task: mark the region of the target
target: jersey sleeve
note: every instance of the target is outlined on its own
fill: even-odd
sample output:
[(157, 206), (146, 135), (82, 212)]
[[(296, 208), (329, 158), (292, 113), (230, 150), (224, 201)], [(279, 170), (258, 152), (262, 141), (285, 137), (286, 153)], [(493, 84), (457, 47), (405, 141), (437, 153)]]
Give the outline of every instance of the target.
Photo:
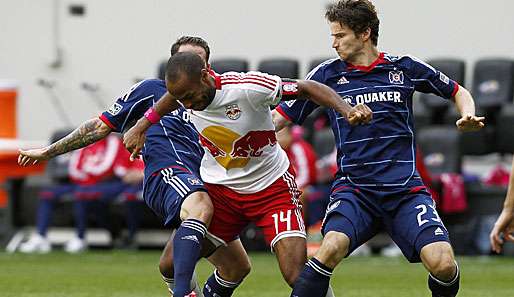
[(143, 116), (145, 111), (153, 105), (153, 102), (158, 100), (160, 96), (156, 91), (163, 87), (155, 88), (159, 85), (159, 80), (144, 80), (134, 85), (126, 92), (118, 98), (109, 109), (100, 115), (100, 119), (112, 129), (113, 131), (121, 133)]
[(447, 99), (454, 97), (458, 90), (459, 86), (456, 82), (448, 77), (443, 73), (430, 65), (415, 57), (411, 56), (407, 56), (404, 63), (407, 68), (408, 75), (413, 83), (416, 91), (427, 93), (432, 93)]
[[(277, 106), (276, 111), (280, 113), (284, 117), (288, 120), (296, 124), (302, 124), (309, 114), (319, 106), (311, 100), (295, 99), (296, 100), (283, 101)], [(311, 80), (319, 82), (324, 83), (323, 73), (320, 67), (317, 67), (306, 76), (306, 80)]]

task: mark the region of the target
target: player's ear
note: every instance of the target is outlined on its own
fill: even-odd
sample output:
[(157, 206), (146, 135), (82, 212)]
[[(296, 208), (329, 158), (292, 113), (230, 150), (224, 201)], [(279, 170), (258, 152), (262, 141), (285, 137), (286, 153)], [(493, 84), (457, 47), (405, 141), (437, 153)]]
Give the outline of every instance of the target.
[(359, 33), (361, 40), (365, 42), (369, 40), (371, 36), (371, 28), (367, 28), (367, 29), (360, 34)]
[(207, 83), (209, 82), (211, 76), (208, 70), (208, 68), (205, 68), (201, 70), (201, 78), (202, 82)]

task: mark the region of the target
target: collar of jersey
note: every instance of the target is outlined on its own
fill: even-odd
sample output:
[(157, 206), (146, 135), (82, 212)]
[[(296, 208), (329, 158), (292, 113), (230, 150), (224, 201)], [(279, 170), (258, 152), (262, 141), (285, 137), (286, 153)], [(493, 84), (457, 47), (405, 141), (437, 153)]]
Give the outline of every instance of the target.
[(215, 85), (217, 90), (221, 90), (221, 79), (220, 75), (219, 75), (211, 69), (209, 69), (209, 73), (215, 80)]
[(345, 62), (346, 66), (348, 71), (355, 70), (359, 70), (365, 72), (369, 72), (374, 69), (377, 65), (385, 63), (388, 63), (388, 61), (384, 59), (384, 53), (382, 52), (380, 52), (378, 58), (369, 65), (367, 66), (354, 65), (348, 62)]

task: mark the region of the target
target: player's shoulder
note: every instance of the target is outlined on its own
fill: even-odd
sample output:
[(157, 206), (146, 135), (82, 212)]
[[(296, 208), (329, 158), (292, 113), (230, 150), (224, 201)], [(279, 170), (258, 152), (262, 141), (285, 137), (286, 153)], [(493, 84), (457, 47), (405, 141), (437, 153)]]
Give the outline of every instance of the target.
[(384, 60), (385, 60), (401, 68), (406, 69), (410, 69), (414, 67), (424, 67), (422, 66), (432, 69), (434, 68), (418, 57), (414, 55), (410, 54), (400, 55), (393, 55), (385, 53), (384, 56)]
[(134, 84), (131, 88), (132, 89), (147, 91), (147, 90), (152, 91), (157, 90), (161, 90), (166, 88), (166, 85), (164, 81), (159, 79), (155, 79), (149, 78), (151, 79), (144, 79)]
[(315, 67), (306, 75), (306, 79), (310, 79), (321, 78), (329, 76), (334, 72), (338, 72), (343, 65), (342, 66), (342, 61), (338, 58), (332, 58), (323, 61)]
[(159, 79), (145, 79), (138, 82), (133, 85), (127, 90), (119, 96), (119, 100), (124, 101), (122, 102), (138, 101), (142, 99), (147, 99), (155, 97), (160, 97), (166, 90), (166, 86), (164, 81)]
[(281, 81), (280, 77), (266, 73), (257, 71), (252, 71), (248, 72), (227, 72), (219, 75), (219, 77), (221, 88), (227, 90), (227, 89), (252, 90), (258, 90), (264, 88), (274, 90), (277, 84)]

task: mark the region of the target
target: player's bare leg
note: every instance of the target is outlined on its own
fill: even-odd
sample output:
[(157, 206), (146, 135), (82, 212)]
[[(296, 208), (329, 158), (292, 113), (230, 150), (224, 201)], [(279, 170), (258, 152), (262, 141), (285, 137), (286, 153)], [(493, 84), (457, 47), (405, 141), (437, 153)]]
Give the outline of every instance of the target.
[(420, 256), (424, 266), (430, 273), (428, 281), (429, 288), (432, 292), (432, 296), (437, 297), (451, 297), (456, 296), (459, 289), (460, 275), (458, 266), (455, 259), (452, 247), (448, 242), (442, 241), (428, 244), (421, 249)]
[(205, 284), (203, 291), (204, 297), (216, 296), (225, 297), (232, 296), (233, 292), (250, 272), (251, 268), (250, 260), (240, 240), (238, 239), (228, 243), (227, 246), (223, 246), (217, 249), (208, 259), (216, 268), (212, 275), (208, 279)]
[(349, 237), (342, 232), (329, 231), (325, 236), (319, 249), (313, 258), (309, 260), (303, 269), (300, 275), (294, 284), (293, 291), (291, 296), (300, 297), (318, 297), (329, 296), (333, 294), (331, 289), (329, 286), (330, 278), (333, 270), (346, 255), (348, 252), (350, 241)]
[(301, 272), (305, 263), (307, 258), (306, 249), (306, 239), (302, 237), (285, 237), (277, 242), (273, 247), (274, 252), (275, 252), (282, 275), (285, 281), (292, 287), (295, 281)]
[(187, 295), (191, 292), (190, 285), (196, 263), (200, 255), (201, 246), (211, 219), (213, 214), (213, 207), (210, 199), (207, 193), (202, 191), (192, 192), (183, 202), (180, 211), (180, 217), (182, 221), (181, 225), (177, 228), (173, 243), (174, 273), (174, 279), (175, 283), (174, 296), (179, 297), (183, 297)]

